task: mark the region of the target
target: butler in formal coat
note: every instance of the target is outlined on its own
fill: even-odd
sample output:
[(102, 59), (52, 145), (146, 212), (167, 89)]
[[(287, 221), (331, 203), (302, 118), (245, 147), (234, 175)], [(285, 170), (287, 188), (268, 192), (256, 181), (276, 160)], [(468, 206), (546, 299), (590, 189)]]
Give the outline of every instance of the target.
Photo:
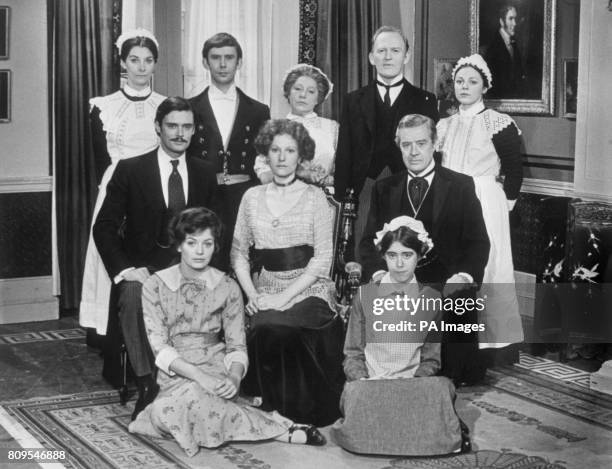
[(484, 56), (495, 80), (493, 85), (488, 92), (488, 97), (506, 99), (523, 97), (530, 98), (537, 98), (537, 96), (529, 96), (530, 90), (525, 87), (527, 83), (521, 54), (515, 38), (517, 22), (517, 9), (511, 5), (504, 5), (498, 12), (499, 30), (495, 32), (491, 43), (487, 46)]
[(132, 419), (153, 400), (159, 389), (153, 378), (154, 362), (144, 327), (141, 300), (142, 283), (154, 272), (168, 267), (177, 261), (178, 254), (169, 241), (167, 231), (168, 223), (172, 216), (187, 207), (200, 206), (215, 208), (217, 184), (214, 170), (209, 163), (195, 158), (186, 158), (185, 153), (194, 131), (194, 119), (192, 110), (187, 100), (176, 97), (165, 99), (158, 107), (155, 119), (155, 127), (160, 139), (160, 146), (147, 154), (120, 161), (107, 187), (107, 194), (93, 228), (94, 239), (108, 273), (118, 289), (118, 315), (131, 364), (137, 379), (139, 395)]
[[(406, 215), (421, 221), (433, 240), (434, 247), (417, 267), (415, 274), (419, 282), (427, 283), (443, 292), (444, 296), (473, 295), (475, 285), (481, 284), (489, 253), (490, 245), (479, 200), (476, 195), (472, 178), (437, 165), (433, 159), (436, 139), (436, 123), (427, 116), (414, 114), (405, 116), (399, 121), (395, 141), (402, 154), (405, 170), (376, 182), (372, 191), (371, 204), (364, 234), (359, 245), (364, 271), (364, 278), (368, 279), (384, 268), (384, 262), (374, 245), (375, 234), (393, 219), (401, 215)], [(477, 342), (468, 344), (468, 348), (443, 347), (443, 373), (459, 382), (480, 380), (483, 370), (471, 368), (470, 363), (477, 351)], [(445, 317), (445, 321), (458, 321), (478, 322), (475, 310), (472, 314), (465, 314), (460, 317), (451, 312)]]
[(223, 237), (224, 243), (220, 250), (220, 268), (227, 269), (229, 265), (229, 251), (238, 210), (242, 196), (247, 189), (259, 183), (253, 168), (257, 153), (254, 146), (254, 140), (264, 122), (270, 119), (270, 112), (267, 106), (249, 97), (235, 85), (235, 75), (242, 64), (242, 48), (234, 37), (226, 33), (218, 33), (205, 41), (202, 52), (204, 68), (210, 72), (211, 84), (201, 94), (189, 100), (195, 112), (196, 130), (188, 151), (189, 156), (196, 156), (213, 163), (216, 169), (220, 200), (220, 216), (226, 228), (226, 233)]
[(374, 181), (383, 174), (396, 173), (404, 169), (401, 153), (394, 143), (396, 126), (403, 115), (416, 113), (431, 117), (435, 122), (439, 119), (436, 99), (433, 94), (413, 86), (403, 77), (403, 69), (410, 57), (409, 44), (401, 30), (390, 26), (382, 26), (373, 35), (368, 61), (376, 68), (376, 80), (368, 85), (350, 93), (344, 98), (340, 126), (336, 157), (335, 180), (335, 197), (341, 200), (345, 197), (347, 188), (352, 188), (359, 197), (358, 214), (355, 229), (355, 240), (359, 239), (363, 230), (369, 207), (369, 198)]

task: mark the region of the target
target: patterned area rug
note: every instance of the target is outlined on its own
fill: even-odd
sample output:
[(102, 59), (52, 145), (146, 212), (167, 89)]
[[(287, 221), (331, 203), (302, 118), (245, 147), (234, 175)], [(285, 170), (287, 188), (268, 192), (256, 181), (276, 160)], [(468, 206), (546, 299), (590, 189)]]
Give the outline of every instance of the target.
[(612, 397), (591, 391), (575, 376), (583, 372), (550, 361), (522, 355), (520, 365), (490, 371), (485, 386), (460, 389), (456, 409), (472, 431), (474, 453), (438, 458), (399, 458), (359, 456), (344, 451), (328, 439), (328, 446), (318, 448), (272, 442), (237, 444), (229, 444), (215, 450), (202, 450), (193, 458), (187, 458), (173, 441), (145, 438), (126, 432), (133, 401), (124, 407), (119, 405), (116, 392), (101, 392), (3, 403), (0, 409), (12, 426), (26, 432), (40, 447), (65, 450), (68, 456), (63, 466), (70, 468), (179, 468), (242, 469), (361, 468), (384, 469), (398, 468), (411, 469), (474, 468), (499, 469), (546, 469), (603, 468), (612, 467)]

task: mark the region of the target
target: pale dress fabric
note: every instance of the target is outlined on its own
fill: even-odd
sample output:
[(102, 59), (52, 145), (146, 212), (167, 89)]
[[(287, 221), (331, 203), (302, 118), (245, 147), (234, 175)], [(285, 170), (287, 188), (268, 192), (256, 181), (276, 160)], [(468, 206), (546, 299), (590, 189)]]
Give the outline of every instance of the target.
[(333, 210), (321, 188), (306, 184), (296, 204), (279, 216), (274, 216), (270, 211), (266, 202), (266, 194), (269, 184), (249, 188), (244, 195), (239, 208), (231, 253), (231, 260), (234, 270), (250, 271), (249, 247), (254, 246), (258, 249), (278, 249), (304, 245), (308, 245), (314, 247), (314, 254), (305, 268), (283, 271), (269, 271), (264, 268), (253, 280), (258, 293), (275, 294), (282, 292), (305, 272), (317, 277), (316, 282), (294, 297), (279, 310), (285, 310), (308, 297), (317, 297), (327, 302), (332, 311), (336, 310), (335, 287), (330, 278), (330, 272), (333, 255)]
[(454, 387), (448, 378), (435, 376), (440, 367), (440, 340), (425, 330), (421, 332), (374, 332), (374, 321), (381, 321), (386, 324), (398, 324), (402, 322), (437, 321), (440, 315), (436, 309), (421, 308), (416, 311), (386, 310), (380, 316), (374, 313), (373, 300), (405, 295), (410, 298), (439, 299), (439, 293), (428, 287), (421, 287), (416, 281), (406, 284), (394, 284), (387, 273), (379, 284), (371, 283), (361, 287), (354, 299), (346, 335), (344, 368), (347, 379), (340, 402), (343, 417), (332, 425), (331, 434), (336, 443), (345, 449), (359, 453), (397, 455), (428, 455), (450, 453), (459, 449), (461, 442), (461, 429), (453, 405), (455, 393)]
[[(119, 161), (150, 152), (158, 146), (158, 137), (155, 130), (154, 121), (157, 107), (166, 98), (162, 95), (148, 90), (149, 95), (146, 100), (131, 101), (121, 90), (107, 96), (91, 98), (90, 103), (91, 109), (98, 108), (106, 137), (108, 153), (111, 159), (111, 163), (104, 172), (99, 187), (92, 220), (92, 228), (105, 197), (107, 186)], [(101, 259), (90, 229), (90, 234), (85, 262), (79, 319), (81, 326), (95, 328), (98, 334), (105, 335), (107, 326), (111, 281)], [(136, 94), (127, 87), (123, 90), (129, 94)]]
[(499, 181), (501, 163), (492, 141), (493, 136), (507, 127), (515, 124), (509, 116), (490, 109), (485, 109), (481, 103), (466, 112), (462, 111), (448, 118), (442, 119), (438, 124), (438, 148), (442, 153), (442, 166), (473, 177), (477, 196), (482, 206), (483, 216), (491, 245), (488, 262), (485, 269), (480, 295), (485, 298), (486, 307), (479, 315), (479, 322), (485, 324), (485, 331), (479, 332), (479, 348), (500, 347), (523, 341), (523, 333), (516, 294), (508, 212), (509, 206), (502, 185)]
[[(295, 115), (291, 113), (287, 115), (287, 119), (293, 120), (299, 122), (304, 126), (315, 143), (315, 154), (313, 160), (304, 164), (304, 171), (312, 171), (325, 176), (323, 183), (326, 186), (333, 186), (333, 180), (335, 157), (339, 129), (339, 125), (336, 121), (318, 116), (315, 112), (302, 116)], [(262, 155), (258, 155), (255, 162), (254, 169), (257, 175), (270, 171), (270, 167), (266, 162), (266, 157)]]
[[(226, 400), (203, 388), (196, 382), (177, 375), (169, 369), (172, 362), (180, 357), (218, 379), (225, 379), (232, 362), (238, 362), (247, 368), (248, 362), (246, 351), (242, 294), (236, 282), (216, 269), (209, 269), (209, 278), (205, 280), (187, 280), (182, 275), (177, 265), (154, 274), (143, 284), (143, 312), (146, 331), (159, 369), (157, 381), (161, 389), (154, 402), (145, 408), (129, 426), (131, 432), (157, 437), (172, 437), (190, 457), (196, 454), (200, 447), (214, 448), (228, 441), (249, 441), (275, 438), (286, 432), (293, 423), (275, 412), (265, 412), (250, 406), (240, 398)], [(220, 331), (224, 332), (224, 341), (218, 341)]]

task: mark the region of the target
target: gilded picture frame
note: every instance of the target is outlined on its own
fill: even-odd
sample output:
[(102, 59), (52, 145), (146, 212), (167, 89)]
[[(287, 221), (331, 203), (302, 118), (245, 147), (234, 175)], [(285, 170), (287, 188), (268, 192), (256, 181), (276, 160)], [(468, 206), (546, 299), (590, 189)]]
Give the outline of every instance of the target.
[(479, 53), (485, 58), (493, 76), (493, 85), (485, 97), (488, 106), (511, 114), (542, 115), (553, 115), (555, 111), (555, 38), (556, 0), (470, 0), (470, 43), (471, 53)]

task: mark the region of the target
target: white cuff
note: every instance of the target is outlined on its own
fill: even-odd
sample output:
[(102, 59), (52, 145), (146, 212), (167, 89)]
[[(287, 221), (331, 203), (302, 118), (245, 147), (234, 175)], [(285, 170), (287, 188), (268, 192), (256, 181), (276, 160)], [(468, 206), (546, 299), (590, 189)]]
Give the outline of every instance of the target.
[(236, 350), (225, 355), (224, 360), (224, 364), (227, 371), (229, 371), (233, 362), (239, 363), (243, 365), (243, 372), (241, 378), (242, 379), (245, 375), (247, 371), (249, 362), (248, 357), (246, 353), (242, 351)]
[(125, 279), (125, 274), (128, 272), (135, 270), (135, 267), (130, 267), (123, 270), (118, 274), (115, 276), (113, 280), (116, 285)]
[(173, 347), (169, 346), (159, 352), (156, 358), (155, 363), (158, 368), (166, 373), (171, 376), (175, 376), (175, 372), (171, 371), (169, 368), (172, 362), (178, 358), (180, 358), (180, 354)]
[(509, 211), (512, 211), (516, 205), (517, 199), (513, 199), (515, 200), (507, 200), (507, 206)]

